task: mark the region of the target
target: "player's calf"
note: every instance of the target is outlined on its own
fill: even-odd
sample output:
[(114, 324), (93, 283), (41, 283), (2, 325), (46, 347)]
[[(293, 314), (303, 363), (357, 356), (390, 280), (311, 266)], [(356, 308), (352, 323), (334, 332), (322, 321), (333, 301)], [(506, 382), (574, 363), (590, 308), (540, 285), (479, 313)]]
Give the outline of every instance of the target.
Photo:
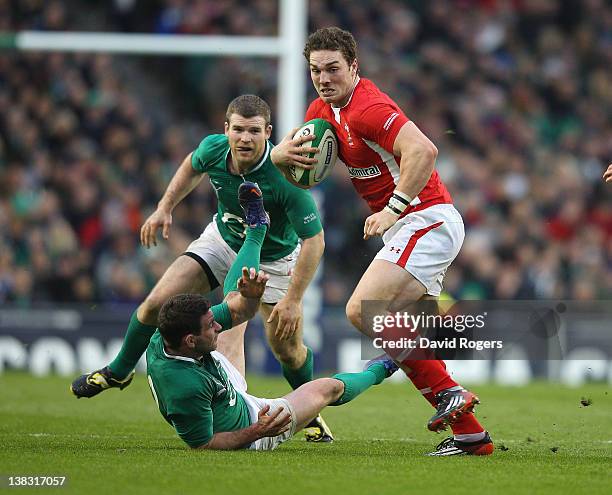
[[(287, 368), (293, 370), (297, 370), (306, 362), (308, 355), (308, 350), (300, 338), (294, 335), (290, 338), (285, 340), (281, 340), (271, 332), (267, 332), (268, 343), (272, 352), (283, 368)], [(306, 381), (311, 381), (312, 377)]]
[[(329, 443), (334, 441), (333, 433), (330, 428), (319, 413), (319, 411), (332, 402), (338, 399), (343, 394), (343, 384), (337, 380), (329, 378), (324, 378), (312, 381), (302, 384), (298, 389), (309, 396), (308, 400), (313, 407), (307, 419), (311, 419), (308, 423), (303, 426), (305, 438), (307, 442), (323, 443)], [(316, 414), (313, 418), (313, 413)]]
[(362, 319), (362, 301), (352, 296), (347, 303), (345, 310), (346, 311), (346, 315), (351, 324), (361, 332), (363, 332), (361, 323)]
[(303, 394), (308, 395), (309, 399), (314, 406), (320, 410), (339, 399), (344, 392), (344, 383), (341, 381), (334, 378), (320, 378), (302, 385), (298, 390), (302, 391)]

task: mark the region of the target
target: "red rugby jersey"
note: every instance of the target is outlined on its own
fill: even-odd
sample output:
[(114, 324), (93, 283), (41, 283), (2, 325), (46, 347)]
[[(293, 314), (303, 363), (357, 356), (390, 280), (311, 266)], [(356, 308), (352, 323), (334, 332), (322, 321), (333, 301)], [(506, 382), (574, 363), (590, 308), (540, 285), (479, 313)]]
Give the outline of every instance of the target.
[[(393, 100), (369, 80), (361, 78), (358, 82), (348, 103), (343, 108), (335, 108), (318, 98), (311, 103), (306, 114), (306, 121), (316, 118), (322, 118), (333, 124), (338, 138), (339, 146), (339, 159), (347, 166), (353, 185), (357, 191), (366, 201), (374, 213), (382, 210), (386, 205), (398, 182), (400, 173), (400, 158), (393, 156), (393, 145), (396, 137), (403, 125), (409, 120)], [(453, 202), (450, 195), (435, 169), (429, 180), (421, 192), (413, 200), (402, 216), (412, 211), (420, 210), (436, 204)]]

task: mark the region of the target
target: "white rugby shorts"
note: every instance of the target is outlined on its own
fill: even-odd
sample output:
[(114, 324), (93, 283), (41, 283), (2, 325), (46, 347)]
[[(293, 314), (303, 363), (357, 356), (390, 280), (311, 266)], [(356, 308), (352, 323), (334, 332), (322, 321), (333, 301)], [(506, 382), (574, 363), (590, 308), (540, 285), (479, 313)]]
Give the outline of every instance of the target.
[(406, 270), (425, 286), (427, 295), (439, 296), (443, 286), (443, 279), (447, 269), (459, 252), (465, 236), (464, 225), (461, 215), (452, 204), (438, 204), (416, 212), (410, 213), (400, 220), (382, 236), (385, 245), (374, 258), (385, 260), (398, 265)]
[(270, 405), (269, 415), (282, 406), (284, 410), (282, 414), (289, 412), (291, 416), (291, 421), (289, 429), (282, 434), (274, 437), (265, 437), (257, 440), (250, 445), (249, 449), (259, 451), (274, 450), (282, 443), (288, 440), (295, 434), (297, 426), (297, 417), (294, 410), (289, 401), (283, 398), (268, 399), (255, 397), (247, 393), (247, 384), (245, 379), (242, 375), (223, 354), (214, 351), (210, 354), (218, 360), (225, 371), (230, 381), (236, 390), (244, 399), (247, 405), (252, 425), (258, 421), (258, 412), (265, 406)]
[[(186, 253), (191, 253), (195, 255), (206, 263), (219, 283), (223, 285), (226, 276), (237, 255), (222, 237), (214, 219), (205, 229), (199, 238), (193, 241), (186, 249)], [(292, 271), (296, 263), (301, 247), (299, 243), (292, 253), (276, 261), (260, 263), (260, 269), (270, 276), (262, 299), (263, 303), (274, 304), (281, 300), (286, 295), (289, 285)]]

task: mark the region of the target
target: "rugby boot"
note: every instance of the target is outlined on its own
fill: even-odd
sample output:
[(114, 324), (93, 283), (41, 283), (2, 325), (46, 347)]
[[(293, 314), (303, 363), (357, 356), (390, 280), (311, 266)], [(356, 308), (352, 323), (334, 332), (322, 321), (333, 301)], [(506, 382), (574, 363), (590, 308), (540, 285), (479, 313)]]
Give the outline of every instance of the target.
[(244, 212), (247, 225), (254, 227), (260, 225), (266, 225), (268, 228), (270, 224), (270, 219), (268, 213), (264, 210), (263, 196), (261, 190), (257, 184), (249, 181), (245, 181), (239, 186), (238, 195), (240, 205)]
[(429, 421), (427, 426), (430, 431), (438, 432), (447, 428), (447, 426), (455, 422), (458, 418), (464, 414), (472, 412), (476, 404), (480, 403), (478, 397), (471, 392), (464, 389), (447, 389), (439, 392), (434, 398), (437, 410)]
[(71, 385), (71, 392), (78, 398), (88, 398), (93, 397), (105, 390), (111, 388), (118, 388), (122, 390), (128, 386), (132, 382), (134, 375), (134, 370), (125, 379), (119, 379), (114, 377), (109, 367), (107, 366), (103, 368), (80, 376), (73, 381)]
[(304, 429), (305, 437), (307, 442), (315, 442), (328, 443), (333, 442), (334, 439), (331, 431), (329, 427), (320, 415), (319, 415), (311, 421)]
[(430, 456), (443, 456), (466, 455), (491, 455), (494, 450), (494, 445), (487, 431), (484, 438), (478, 441), (472, 442), (467, 442), (456, 440), (452, 437), (447, 438), (437, 445), (436, 449), (426, 455)]

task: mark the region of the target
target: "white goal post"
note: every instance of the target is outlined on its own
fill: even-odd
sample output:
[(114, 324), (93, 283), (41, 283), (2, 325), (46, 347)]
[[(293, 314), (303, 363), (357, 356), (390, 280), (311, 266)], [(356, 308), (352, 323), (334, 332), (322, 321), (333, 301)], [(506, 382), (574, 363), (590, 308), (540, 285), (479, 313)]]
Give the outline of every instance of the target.
[(23, 51), (103, 52), (107, 53), (162, 56), (167, 55), (187, 55), (270, 57), (279, 58), (278, 81), (278, 94), (275, 131), (277, 142), (291, 129), (302, 122), (305, 111), (306, 87), (302, 52), (306, 36), (308, 17), (308, 0), (279, 0), (279, 37), (245, 36), (179, 35), (131, 34), (100, 32), (67, 32), (23, 31), (7, 36), (5, 33), (0, 41), (0, 47), (13, 48)]
[[(141, 34), (130, 34), (107, 32), (65, 32), (25, 31), (14, 33), (0, 33), (0, 49), (15, 49), (19, 51), (98, 52), (118, 54), (159, 56), (174, 55), (194, 56), (198, 55), (252, 57), (273, 57), (279, 58), (277, 108), (274, 130), (276, 143), (293, 128), (301, 124), (305, 115), (306, 99), (305, 66), (302, 53), (307, 34), (308, 14), (308, 0), (279, 0), (279, 24), (277, 37), (257, 36), (175, 35)], [(322, 270), (322, 262), (314, 279), (309, 286), (304, 297), (304, 339), (315, 352), (321, 350), (322, 334), (318, 321), (322, 306), (322, 295), (319, 282)], [(320, 213), (324, 214), (322, 195), (317, 191), (312, 191), (318, 201)]]

